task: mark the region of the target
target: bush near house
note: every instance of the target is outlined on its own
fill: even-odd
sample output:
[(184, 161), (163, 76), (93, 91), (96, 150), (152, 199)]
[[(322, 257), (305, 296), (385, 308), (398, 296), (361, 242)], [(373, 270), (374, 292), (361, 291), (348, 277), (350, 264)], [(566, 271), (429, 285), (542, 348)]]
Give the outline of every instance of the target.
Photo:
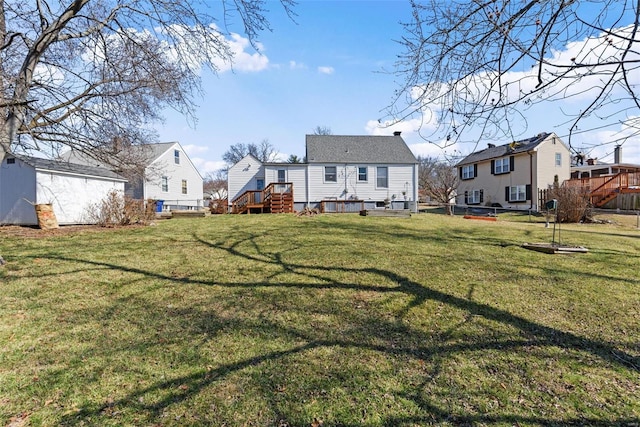
[(93, 224), (105, 227), (119, 226), (134, 224), (146, 223), (155, 217), (154, 203), (149, 203), (145, 204), (143, 200), (137, 200), (125, 195), (119, 191), (111, 190), (103, 200), (88, 207), (86, 211), (87, 222)]
[(589, 222), (592, 218), (592, 211), (589, 199), (589, 191), (580, 187), (570, 187), (556, 184), (547, 191), (547, 200), (557, 199), (557, 221), (566, 223)]

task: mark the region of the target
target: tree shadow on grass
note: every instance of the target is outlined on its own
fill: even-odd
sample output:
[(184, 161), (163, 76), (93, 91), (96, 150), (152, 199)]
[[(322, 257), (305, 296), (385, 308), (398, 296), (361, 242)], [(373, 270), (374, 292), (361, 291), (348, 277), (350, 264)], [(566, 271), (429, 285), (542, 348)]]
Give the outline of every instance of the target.
[[(490, 350), (506, 351), (526, 347), (555, 347), (575, 353), (587, 353), (618, 369), (640, 371), (638, 357), (616, 348), (608, 343), (587, 338), (538, 323), (495, 307), (472, 300), (472, 288), (465, 299), (434, 289), (391, 271), (379, 268), (338, 267), (286, 262), (282, 252), (270, 253), (263, 252), (257, 238), (265, 236), (252, 235), (229, 243), (208, 241), (194, 234), (195, 241), (216, 251), (223, 251), (229, 256), (275, 269), (273, 273), (260, 282), (207, 280), (190, 277), (177, 278), (160, 273), (111, 263), (56, 256), (49, 257), (59, 261), (79, 262), (92, 267), (125, 272), (182, 285), (203, 285), (233, 288), (287, 288), (321, 290), (342, 290), (404, 295), (411, 300), (398, 311), (395, 320), (388, 321), (375, 317), (359, 319), (355, 326), (357, 333), (344, 339), (326, 339), (292, 327), (287, 328), (275, 323), (262, 323), (260, 327), (269, 329), (277, 336), (294, 336), (302, 343), (283, 350), (266, 351), (257, 356), (167, 380), (159, 381), (148, 387), (141, 387), (129, 393), (123, 398), (108, 405), (124, 406), (159, 417), (166, 408), (184, 401), (238, 371), (285, 359), (321, 348), (339, 347), (373, 351), (394, 356), (402, 355), (413, 358), (434, 359), (465, 352), (480, 352)], [(446, 331), (436, 345), (415, 345), (416, 342), (430, 343), (434, 337), (405, 324), (402, 320), (414, 308), (427, 302), (437, 302), (466, 313), (465, 323), (475, 316), (522, 331), (523, 339), (498, 339), (489, 336), (462, 343), (441, 343), (451, 331)], [(423, 422), (448, 422), (456, 424), (495, 423), (577, 424), (614, 425), (597, 419), (566, 419), (558, 420), (542, 417), (510, 415), (457, 415), (425, 397), (417, 386), (414, 392), (406, 392), (404, 398), (413, 401), (427, 416), (388, 416), (382, 420), (384, 425)], [(105, 406), (81, 407), (79, 413), (66, 416), (62, 424), (76, 424), (87, 418), (101, 417)], [(336, 272), (341, 277), (352, 277), (364, 274), (379, 278), (394, 286), (365, 285), (347, 280), (336, 280)], [(273, 280), (285, 272), (306, 279), (300, 283), (286, 283)], [(146, 405), (142, 398), (156, 391), (164, 391), (164, 397)], [(380, 344), (361, 338), (381, 330)], [(242, 249), (242, 244), (248, 244), (254, 253), (250, 253)], [(412, 342), (397, 340), (404, 335)], [(256, 325), (244, 324), (245, 328), (252, 329)]]

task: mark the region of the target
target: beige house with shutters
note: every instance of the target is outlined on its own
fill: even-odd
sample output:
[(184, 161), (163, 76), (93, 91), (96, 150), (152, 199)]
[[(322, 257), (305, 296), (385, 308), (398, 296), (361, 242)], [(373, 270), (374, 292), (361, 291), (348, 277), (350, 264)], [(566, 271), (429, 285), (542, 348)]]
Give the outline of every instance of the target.
[(490, 206), (521, 210), (539, 210), (538, 201), (538, 190), (547, 189), (555, 182), (561, 183), (570, 178), (571, 161), (570, 148), (554, 133), (542, 133), (530, 138), (498, 146), (490, 143), (487, 148), (470, 154), (457, 164), (460, 181), (457, 190), (456, 204), (471, 206)]

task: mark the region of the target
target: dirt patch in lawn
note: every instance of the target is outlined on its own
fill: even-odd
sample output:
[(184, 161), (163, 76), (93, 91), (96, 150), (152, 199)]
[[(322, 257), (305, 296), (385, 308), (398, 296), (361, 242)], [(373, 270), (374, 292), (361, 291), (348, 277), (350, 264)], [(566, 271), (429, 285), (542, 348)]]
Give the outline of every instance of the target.
[(46, 238), (56, 236), (62, 236), (78, 234), (91, 233), (109, 232), (123, 228), (142, 227), (145, 225), (135, 225), (111, 227), (104, 227), (93, 225), (75, 225), (61, 226), (55, 229), (44, 230), (37, 227), (23, 226), (16, 226), (10, 225), (8, 226), (0, 226), (0, 237), (11, 237), (36, 238)]

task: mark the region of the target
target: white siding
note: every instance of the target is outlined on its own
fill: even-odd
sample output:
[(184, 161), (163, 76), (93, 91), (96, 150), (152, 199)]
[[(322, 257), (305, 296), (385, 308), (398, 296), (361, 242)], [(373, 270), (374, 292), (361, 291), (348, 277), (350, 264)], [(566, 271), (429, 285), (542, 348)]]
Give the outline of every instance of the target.
[[(148, 167), (148, 180), (145, 184), (145, 199), (165, 200), (165, 205), (195, 208), (203, 206), (203, 179), (186, 154), (179, 144), (177, 143), (173, 145), (161, 155)], [(162, 191), (162, 176), (168, 177), (168, 191)], [(180, 163), (176, 165), (174, 151), (177, 150), (180, 152)], [(187, 194), (182, 194), (182, 181), (187, 180)]]
[(36, 203), (41, 204), (51, 203), (58, 223), (62, 225), (87, 223), (87, 210), (106, 198), (109, 192), (114, 190), (124, 194), (124, 182), (88, 177), (49, 172), (37, 171), (36, 176), (37, 183), (36, 192)]
[(34, 208), (29, 202), (36, 203), (36, 176), (35, 169), (31, 166), (26, 164), (17, 158), (14, 164), (6, 164), (6, 157), (0, 167), (0, 224), (10, 224), (33, 225), (37, 225), (37, 220)]
[(52, 204), (58, 223), (62, 225), (71, 224), (81, 224), (87, 222), (86, 213), (89, 206), (103, 200), (111, 190), (124, 192), (124, 182), (103, 178), (93, 177), (56, 172), (40, 171), (16, 158), (15, 164), (8, 165), (5, 158), (0, 171), (0, 223), (5, 224), (28, 225), (37, 225), (37, 218), (33, 204)]
[(293, 183), (294, 203), (304, 203), (307, 201), (306, 196), (306, 170), (307, 166), (304, 164), (286, 164), (276, 165), (270, 164), (265, 166), (264, 170), (265, 182), (265, 186), (278, 181), (278, 170), (285, 170), (285, 182)]
[[(264, 179), (265, 175), (265, 172), (261, 162), (251, 155), (247, 155), (240, 161), (229, 168), (228, 175), (228, 196), (229, 204), (247, 190), (257, 190), (257, 179)], [(269, 183), (265, 182), (265, 186)]]
[[(358, 164), (334, 164), (330, 165), (310, 164), (309, 169), (309, 202), (317, 202), (328, 199), (336, 199), (340, 200), (351, 199), (357, 199), (367, 201), (382, 201), (387, 198), (399, 201), (404, 201), (403, 191), (406, 191), (408, 201), (415, 200), (417, 176), (414, 172), (414, 165)], [(388, 188), (377, 188), (377, 167), (386, 167), (388, 172)], [(337, 173), (337, 182), (325, 182), (325, 166), (335, 166)], [(367, 181), (358, 181), (358, 167), (367, 167)]]

